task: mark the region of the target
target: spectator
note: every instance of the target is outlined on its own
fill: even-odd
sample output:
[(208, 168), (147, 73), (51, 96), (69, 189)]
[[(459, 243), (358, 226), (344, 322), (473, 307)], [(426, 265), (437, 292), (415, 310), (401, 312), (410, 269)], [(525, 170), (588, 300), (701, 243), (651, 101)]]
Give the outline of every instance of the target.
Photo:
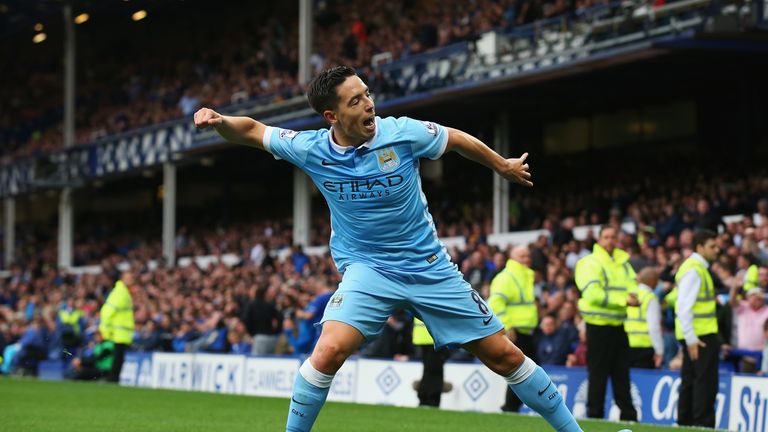
[(309, 264), (309, 257), (305, 254), (303, 250), (302, 245), (295, 245), (292, 252), (291, 257), (291, 261), (294, 267), (295, 272), (300, 275), (304, 274), (305, 267)]
[[(768, 306), (765, 302), (765, 294), (761, 288), (752, 288), (746, 291), (746, 300), (739, 300), (738, 293), (738, 288), (735, 283), (730, 292), (730, 303), (736, 317), (737, 339), (737, 343), (736, 348), (743, 350), (754, 351), (762, 351), (764, 344), (763, 325), (768, 319)], [(741, 360), (739, 370), (743, 372), (754, 372), (758, 370), (757, 359), (751, 356), (744, 356)]]
[(768, 374), (768, 319), (763, 324), (764, 346), (762, 352), (762, 362), (761, 367), (759, 373), (764, 376)]
[[(298, 310), (294, 318), (286, 318), (283, 323), (283, 331), (291, 346), (293, 354), (298, 355), (303, 355), (310, 354), (314, 346), (315, 338), (315, 330), (312, 321), (312, 313), (300, 314)], [(302, 292), (299, 296), (298, 307), (304, 309), (309, 305), (311, 300), (310, 294)]]
[(131, 348), (136, 351), (145, 352), (150, 352), (158, 350), (161, 346), (161, 336), (156, 323), (151, 319), (142, 323), (138, 323)]
[(484, 262), (482, 253), (479, 251), (474, 251), (466, 261), (465, 259), (462, 271), (465, 279), (478, 293), (482, 293), (482, 287), (484, 283), (489, 281), (491, 273)]
[(227, 335), (227, 329), (222, 316), (221, 312), (215, 312), (210, 318), (201, 322), (199, 331), (200, 335), (197, 339), (192, 340), (186, 347), (186, 352), (194, 352), (224, 353), (229, 351)]
[(579, 342), (573, 353), (569, 354), (566, 361), (566, 367), (581, 367), (586, 366), (587, 362), (586, 358), (587, 354), (586, 325), (586, 321), (581, 321), (578, 325)]
[(637, 275), (638, 285), (638, 296), (639, 306), (627, 306), (627, 316), (624, 326), (628, 336), (630, 351), (630, 367), (650, 369), (659, 368), (664, 358), (664, 345), (661, 326), (661, 318), (660, 305), (654, 290), (659, 281), (659, 272), (656, 268), (646, 267)]
[(69, 368), (65, 373), (66, 377), (77, 380), (93, 380), (108, 377), (112, 369), (112, 364), (114, 360), (114, 343), (111, 341), (105, 341), (98, 331), (94, 336), (93, 341), (83, 350), (82, 354), (72, 359), (72, 362)]
[(695, 228), (700, 229), (706, 229), (717, 233), (719, 228), (724, 226), (720, 215), (713, 209), (712, 209), (708, 200), (702, 198), (698, 200), (696, 205)]
[(249, 335), (253, 337), (252, 350), (252, 355), (274, 354), (278, 339), (282, 331), (282, 317), (275, 304), (275, 300), (277, 289), (276, 287), (261, 287), (255, 290), (254, 300), (247, 306), (243, 319)]
[(560, 328), (556, 318), (547, 314), (542, 318), (539, 330), (535, 336), (535, 343), (537, 351), (537, 357), (539, 364), (546, 365), (566, 365), (567, 356), (572, 351), (567, 336)]
[(191, 89), (187, 89), (182, 96), (179, 101), (178, 105), (181, 111), (182, 115), (189, 116), (193, 114), (200, 106), (199, 99), (193, 94)]
[(37, 369), (39, 362), (47, 358), (49, 334), (46, 324), (43, 319), (39, 317), (34, 317), (30, 326), (26, 330), (19, 341), (18, 353), (12, 357), (11, 371), (31, 375), (37, 375)]

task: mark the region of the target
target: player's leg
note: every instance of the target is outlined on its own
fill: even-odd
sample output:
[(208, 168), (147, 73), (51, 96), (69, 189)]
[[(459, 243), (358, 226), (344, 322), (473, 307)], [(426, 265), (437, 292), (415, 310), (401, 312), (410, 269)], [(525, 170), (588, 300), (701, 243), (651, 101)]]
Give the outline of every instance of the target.
[(507, 337), (503, 330), (491, 335), (465, 344), (464, 348), (476, 355), (486, 366), (496, 373), (504, 377), (512, 389), (525, 404), (538, 413), (556, 430), (561, 432), (582, 431), (575, 419), (566, 406), (562, 397), (545, 371), (519, 350)]
[(370, 340), (380, 335), (387, 319), (401, 300), (401, 289), (379, 273), (364, 265), (352, 264), (346, 270), (339, 288), (329, 301), (322, 319), (322, 332), (310, 358), (303, 363), (296, 377), (286, 427), (286, 432), (305, 432), (311, 429), (327, 397), (334, 375), (343, 364), (347, 357), (356, 351), (365, 340)]
[[(516, 341), (514, 343), (524, 354), (535, 361), (536, 357), (536, 353), (532, 335), (522, 333), (518, 333)], [(522, 403), (520, 399), (509, 386), (506, 393), (504, 406), (502, 406), (502, 411), (507, 411), (518, 412)]]
[(511, 387), (524, 403), (543, 416), (556, 430), (568, 432), (581, 430), (546, 373), (509, 340), (499, 319), (494, 315), (485, 302), (452, 265), (415, 275), (411, 291), (411, 306), (427, 327), (434, 340), (437, 349), (447, 346), (461, 345), (481, 359), (490, 369), (506, 378)]
[(337, 321), (324, 322), (322, 334), (310, 357), (301, 366), (295, 380), (286, 427), (286, 432), (305, 432), (311, 429), (327, 397), (334, 375), (343, 364), (347, 357), (356, 351), (363, 341), (363, 336), (358, 330), (347, 324)]

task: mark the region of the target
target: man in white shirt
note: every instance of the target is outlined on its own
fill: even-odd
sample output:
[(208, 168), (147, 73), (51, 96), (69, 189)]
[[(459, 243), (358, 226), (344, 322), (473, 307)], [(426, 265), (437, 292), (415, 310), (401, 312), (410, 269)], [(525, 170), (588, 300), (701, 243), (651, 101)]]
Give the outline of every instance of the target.
[(680, 267), (675, 277), (677, 285), (676, 292), (676, 337), (684, 347), (678, 405), (678, 424), (682, 426), (701, 426), (714, 428), (716, 420), (714, 406), (718, 390), (718, 370), (720, 345), (716, 312), (715, 289), (709, 270), (709, 264), (715, 261), (719, 253), (715, 233), (708, 230), (700, 230), (695, 233), (692, 242), (693, 253)]

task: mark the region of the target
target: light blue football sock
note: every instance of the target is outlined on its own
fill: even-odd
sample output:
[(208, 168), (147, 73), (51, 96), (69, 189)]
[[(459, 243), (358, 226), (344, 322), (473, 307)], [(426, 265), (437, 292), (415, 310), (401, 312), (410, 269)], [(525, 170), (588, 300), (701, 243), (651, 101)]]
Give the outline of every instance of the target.
[(333, 376), (322, 373), (316, 370), (307, 358), (300, 368), (296, 376), (292, 394), (286, 427), (286, 432), (306, 432), (310, 431), (328, 395)]
[(545, 371), (530, 359), (527, 356), (522, 365), (514, 372), (506, 378), (507, 382), (523, 403), (538, 413), (558, 432), (581, 432), (582, 430), (571, 413), (566, 406), (564, 401), (558, 390)]

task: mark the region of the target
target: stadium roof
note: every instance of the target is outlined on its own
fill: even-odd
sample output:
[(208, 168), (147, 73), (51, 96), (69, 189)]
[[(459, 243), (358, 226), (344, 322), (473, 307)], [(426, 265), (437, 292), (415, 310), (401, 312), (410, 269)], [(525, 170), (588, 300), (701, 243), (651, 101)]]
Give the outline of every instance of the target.
[(91, 19), (100, 19), (104, 18), (115, 19), (122, 16), (128, 19), (138, 10), (155, 10), (176, 7), (181, 3), (192, 4), (195, 0), (163, 0), (159, 1), (141, 0), (22, 0), (0, 0), (0, 35), (8, 37), (14, 36), (31, 37), (36, 32), (35, 25), (40, 23), (46, 28), (61, 28), (62, 20), (62, 9), (67, 3), (71, 4), (73, 17), (86, 12)]

